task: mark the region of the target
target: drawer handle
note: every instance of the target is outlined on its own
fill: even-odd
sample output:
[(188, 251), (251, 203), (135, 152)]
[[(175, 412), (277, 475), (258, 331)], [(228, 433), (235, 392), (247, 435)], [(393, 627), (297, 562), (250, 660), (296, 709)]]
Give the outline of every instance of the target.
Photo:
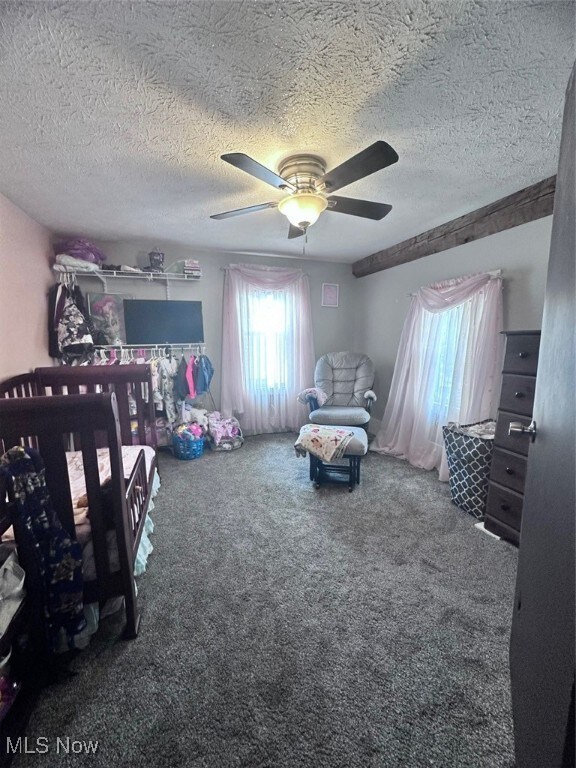
[(525, 393), (521, 391), (517, 391), (514, 393), (514, 397), (520, 399), (525, 397)]
[(506, 474), (510, 475), (514, 475), (515, 473), (513, 469), (509, 467), (506, 467), (505, 470)]
[(510, 504), (505, 503), (501, 503), (503, 504), (500, 504), (500, 509), (503, 511), (509, 511), (511, 507), (510, 508)]
[(522, 351), (518, 353), (518, 357), (522, 359), (528, 358), (530, 355), (530, 353), (525, 351)]

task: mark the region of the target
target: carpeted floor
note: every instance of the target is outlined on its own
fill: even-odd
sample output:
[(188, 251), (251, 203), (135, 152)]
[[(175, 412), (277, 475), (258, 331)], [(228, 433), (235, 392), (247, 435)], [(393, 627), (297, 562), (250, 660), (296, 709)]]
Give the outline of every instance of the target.
[[(139, 585), (142, 620), (140, 636), (130, 643), (117, 640), (122, 623), (116, 618), (106, 620), (88, 650), (74, 660), (75, 678), (44, 691), (27, 730), (30, 747), (38, 736), (49, 737), (49, 752), (17, 757), (15, 766), (191, 766), (199, 768), (377, 768), (510, 768), (514, 765), (508, 670), (508, 646), (517, 550), (474, 529), (474, 520), (451, 504), (447, 485), (399, 460), (370, 454), (363, 460), (361, 485), (350, 495), (345, 486), (324, 486), (316, 491), (308, 479), (308, 461), (294, 456), (292, 434), (251, 438), (234, 453), (208, 453), (197, 461), (181, 462), (164, 453), (160, 459), (163, 486), (157, 498), (153, 555)], [(95, 755), (56, 753), (57, 737), (100, 742)]]

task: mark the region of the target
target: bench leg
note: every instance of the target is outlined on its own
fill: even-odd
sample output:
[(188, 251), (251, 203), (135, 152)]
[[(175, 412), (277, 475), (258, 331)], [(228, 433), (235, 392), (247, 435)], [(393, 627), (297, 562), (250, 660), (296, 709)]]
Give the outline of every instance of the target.
[[(348, 459), (348, 468), (346, 471), (346, 465), (340, 467), (339, 472), (345, 476), (347, 475), (347, 483), (349, 492), (353, 491), (355, 485), (360, 484), (360, 468), (361, 456), (346, 456), (343, 458)], [(309, 475), (310, 479), (318, 489), (323, 480), (327, 479), (325, 473), (323, 472), (324, 466), (322, 461), (310, 453), (309, 456)], [(330, 471), (328, 464), (325, 470)]]
[(310, 453), (309, 455), (310, 459), (310, 470), (309, 472), (310, 480), (315, 483), (316, 488), (320, 487), (322, 467), (322, 461)]

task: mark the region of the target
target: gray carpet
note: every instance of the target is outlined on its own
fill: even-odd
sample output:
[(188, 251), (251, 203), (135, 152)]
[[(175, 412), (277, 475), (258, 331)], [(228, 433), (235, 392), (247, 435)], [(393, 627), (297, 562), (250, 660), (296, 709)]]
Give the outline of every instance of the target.
[(120, 642), (118, 618), (106, 620), (88, 650), (72, 662), (77, 676), (44, 692), (28, 727), (29, 744), (39, 736), (49, 736), (50, 752), (19, 757), (15, 766), (55, 766), (56, 736), (100, 741), (96, 756), (58, 754), (60, 766), (192, 766), (200, 768), (338, 768), (375, 767), (510, 768), (514, 765), (508, 671), (508, 647), (517, 550), (474, 529), (473, 520), (450, 503), (448, 486), (398, 460), (371, 454), (364, 459), (362, 483), (351, 495), (344, 486), (324, 486), (316, 491), (308, 479), (308, 460), (294, 457), (292, 434), (251, 438), (235, 453), (210, 453), (189, 463), (161, 455), (162, 488), (157, 498), (155, 548), (147, 572), (139, 581), (142, 626), (136, 641)]

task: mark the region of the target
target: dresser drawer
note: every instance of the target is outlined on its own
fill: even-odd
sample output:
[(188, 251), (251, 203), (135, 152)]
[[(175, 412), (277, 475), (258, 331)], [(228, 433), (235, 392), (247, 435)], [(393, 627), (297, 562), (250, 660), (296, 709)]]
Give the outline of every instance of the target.
[(507, 526), (519, 532), (520, 528), (523, 502), (523, 496), (511, 490), (502, 487), (491, 481), (489, 486), (486, 516), (500, 521)]
[(500, 403), (500, 409), (526, 415), (531, 415), (533, 411), (535, 386), (535, 377), (509, 374), (504, 374), (502, 380), (502, 385)]
[(518, 546), (520, 538), (520, 531), (514, 529), (498, 520), (492, 518), (486, 517), (484, 522), (484, 526), (486, 530), (496, 535), (513, 543)]
[(508, 431), (510, 422), (519, 422), (528, 427), (531, 421), (531, 417), (518, 415), (518, 413), (514, 413), (503, 411), (499, 411), (496, 424), (494, 445), (527, 456), (530, 444), (530, 438), (529, 434), (515, 433), (509, 436)]
[(535, 375), (537, 370), (540, 340), (540, 334), (533, 333), (531, 334), (516, 334), (507, 336), (503, 372), (508, 373), (519, 373)]
[(511, 489), (519, 493), (523, 493), (526, 475), (527, 459), (526, 457), (511, 453), (495, 448), (493, 454), (490, 477), (491, 480), (501, 485)]

